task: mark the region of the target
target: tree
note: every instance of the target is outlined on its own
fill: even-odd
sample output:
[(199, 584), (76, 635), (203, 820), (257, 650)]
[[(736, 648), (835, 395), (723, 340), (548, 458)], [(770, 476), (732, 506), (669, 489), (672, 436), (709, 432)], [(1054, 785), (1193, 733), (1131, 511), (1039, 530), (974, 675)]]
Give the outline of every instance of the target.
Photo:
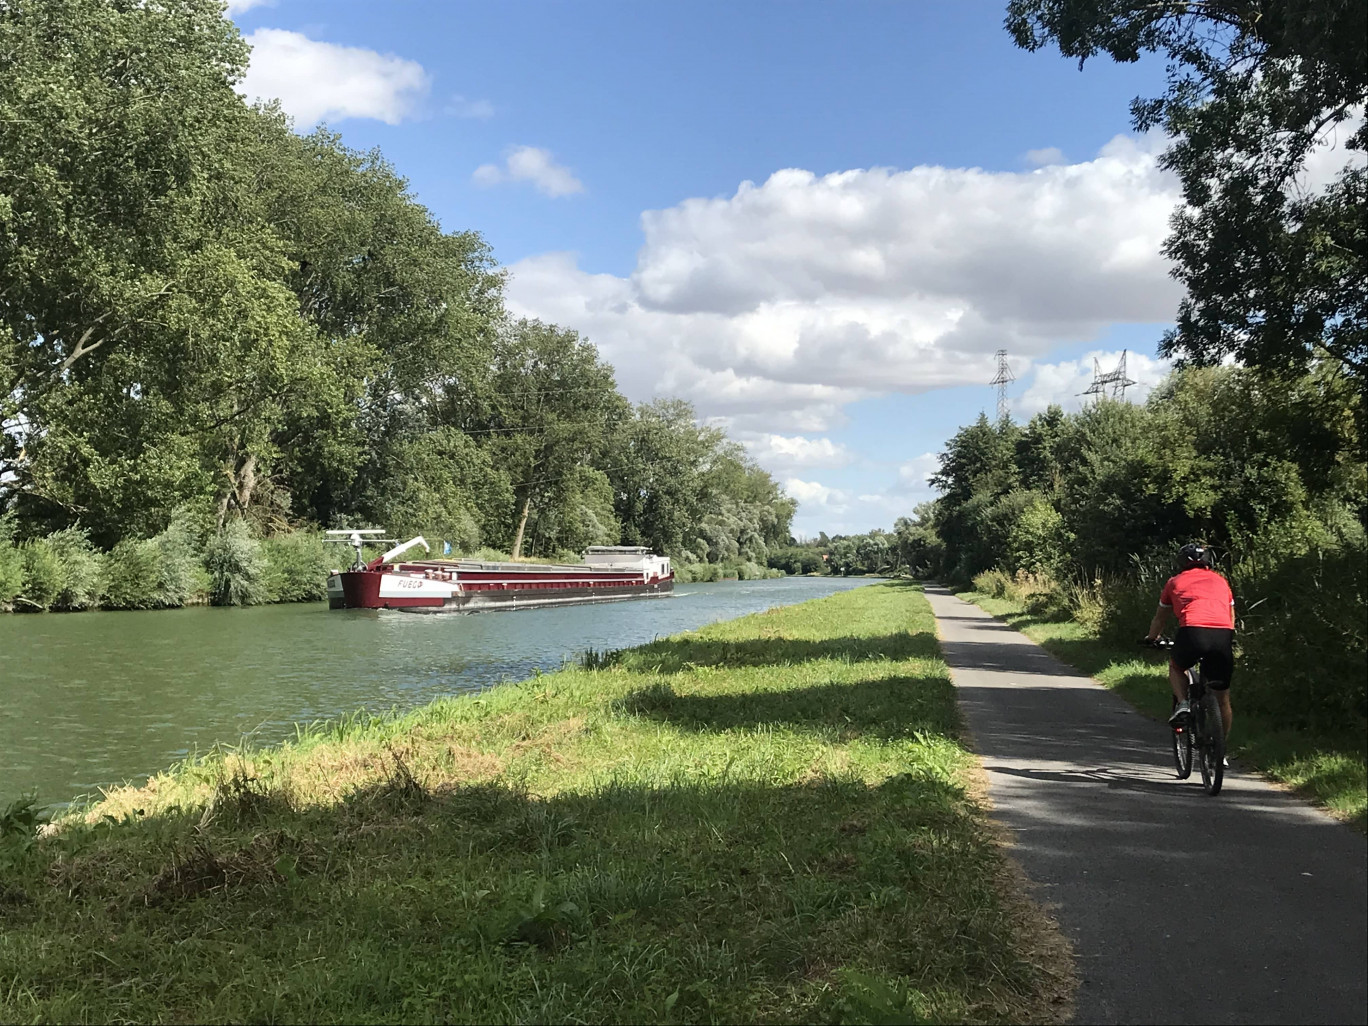
[(535, 321), (522, 320), (509, 325), (496, 342), (487, 443), (497, 464), (507, 469), (512, 478), (516, 502), (511, 550), (514, 558), (520, 556), (529, 528), (550, 547), (557, 547), (556, 528), (565, 521), (557, 513), (569, 503), (572, 492), (581, 500), (590, 481), (580, 472), (606, 453), (611, 432), (628, 406), (616, 390), (612, 367), (599, 360), (596, 348), (573, 331)]
[(66, 0), (17, 0), (0, 13), (0, 247), (0, 340), (0, 501), (15, 508), (34, 534), (80, 520), (100, 543), (160, 532), (180, 503), (218, 504), (218, 520), (251, 507), (281, 450), (277, 433), (289, 409), (300, 413), (331, 392), (334, 368), (287, 282), (289, 255), (266, 204), (262, 176), (291, 137), (279, 113), (249, 108), (232, 89), (246, 65), (247, 49), (215, 0), (182, 0), (153, 4)]
[(425, 432), (447, 426), (485, 428), (496, 332), (502, 321), (502, 277), (483, 238), (471, 231), (444, 232), (432, 214), (411, 196), (406, 182), (378, 152), (359, 153), (343, 146), (338, 136), (321, 130), (301, 138), (286, 132), (263, 149), (258, 185), (270, 221), (281, 235), (289, 263), (285, 281), (297, 297), (299, 315), (319, 332), (333, 377), (329, 387), (313, 389), (307, 402), (295, 403), (275, 437), (282, 452), (279, 475), (301, 512), (323, 523), (356, 508), (362, 494), (395, 477), (397, 468), (384, 464), (381, 454), (402, 452)]
[[(1360, 0), (1222, 0), (1215, 2), (1120, 0), (1010, 0), (1006, 25), (1018, 44), (1033, 51), (1051, 42), (1081, 63), (1101, 52), (1128, 63), (1146, 52), (1163, 52), (1170, 61), (1168, 93), (1132, 103), (1134, 125), (1142, 131), (1160, 126), (1174, 141), (1160, 163), (1180, 177), (1185, 205), (1175, 213), (1165, 253), (1176, 262), (1175, 275), (1187, 288), (1175, 329), (1164, 337), (1162, 351), (1208, 365), (1232, 354), (1248, 366), (1304, 371), (1322, 350), (1345, 364), (1363, 383), (1368, 370), (1368, 172), (1362, 153), (1368, 145), (1364, 106), (1368, 98), (1368, 7)], [(1308, 157), (1335, 138), (1345, 149), (1345, 164), (1327, 188), (1318, 191), (1305, 177)]]

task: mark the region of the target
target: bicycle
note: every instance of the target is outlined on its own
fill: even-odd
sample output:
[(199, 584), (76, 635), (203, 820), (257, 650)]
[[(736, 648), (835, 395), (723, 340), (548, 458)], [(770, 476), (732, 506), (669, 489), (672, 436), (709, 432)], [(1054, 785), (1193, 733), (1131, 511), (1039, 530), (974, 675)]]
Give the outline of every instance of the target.
[[(1204, 789), (1209, 796), (1217, 796), (1222, 788), (1226, 755), (1224, 729), (1219, 704), (1214, 692), (1208, 688), (1205, 676), (1196, 667), (1187, 669), (1189, 717), (1170, 724), (1173, 756), (1178, 779), (1187, 779), (1191, 774), (1194, 748), (1197, 754)], [(1174, 647), (1174, 640), (1166, 638), (1146, 639), (1141, 644), (1166, 651)], [(1173, 708), (1177, 707), (1178, 699), (1173, 697)]]

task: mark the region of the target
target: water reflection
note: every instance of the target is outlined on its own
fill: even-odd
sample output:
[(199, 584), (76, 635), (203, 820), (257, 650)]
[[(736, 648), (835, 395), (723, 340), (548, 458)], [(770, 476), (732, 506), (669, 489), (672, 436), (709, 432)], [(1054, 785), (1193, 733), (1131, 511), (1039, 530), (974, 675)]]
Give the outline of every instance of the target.
[(411, 708), (440, 695), (476, 690), (557, 667), (587, 649), (621, 648), (709, 623), (857, 587), (865, 580), (794, 578), (771, 581), (680, 585), (669, 599), (466, 616), (421, 616), (394, 612), (328, 610), (322, 603), (229, 610), (200, 608), (144, 613), (114, 612), (0, 617), (0, 805), (35, 788), (42, 802), (58, 802), (122, 779), (139, 779), (189, 753), (244, 737), (268, 744), (293, 734), (294, 724), (325, 719), (360, 708), (374, 712)]

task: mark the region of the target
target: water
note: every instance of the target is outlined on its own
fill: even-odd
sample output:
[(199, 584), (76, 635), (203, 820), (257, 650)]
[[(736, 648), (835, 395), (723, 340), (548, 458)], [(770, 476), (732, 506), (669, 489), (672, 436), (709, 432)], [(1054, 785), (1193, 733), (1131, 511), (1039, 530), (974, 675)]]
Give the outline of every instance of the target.
[(375, 713), (413, 708), (442, 695), (473, 691), (559, 667), (586, 649), (623, 648), (720, 620), (842, 591), (866, 582), (857, 579), (799, 577), (767, 581), (678, 585), (673, 598), (465, 616), (416, 615), (389, 611), (330, 611), (323, 603), (231, 609), (197, 608), (161, 611), (0, 616), (0, 807), (20, 794), (36, 791), (41, 802), (56, 805), (124, 780), (140, 780), (188, 754), (245, 738), (268, 745), (294, 735), (294, 726), (362, 709)]

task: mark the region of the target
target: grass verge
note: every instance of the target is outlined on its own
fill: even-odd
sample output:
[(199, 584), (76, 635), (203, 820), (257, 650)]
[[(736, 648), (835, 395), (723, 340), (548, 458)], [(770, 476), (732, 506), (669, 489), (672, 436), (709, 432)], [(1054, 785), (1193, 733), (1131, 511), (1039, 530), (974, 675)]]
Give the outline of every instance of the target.
[[(1340, 733), (1288, 728), (1278, 721), (1240, 711), (1238, 675), (1231, 695), (1236, 717), (1230, 740), (1230, 754), (1240, 762), (1293, 789), (1361, 831), (1368, 831), (1368, 740), (1361, 731), (1346, 730)], [(1120, 694), (1142, 712), (1161, 722), (1170, 714), (1170, 695), (1165, 658), (1136, 646), (1123, 647), (1099, 638), (1096, 633), (1073, 621), (1057, 622), (1030, 614), (1021, 602), (972, 591), (956, 593), (1031, 638), (1057, 657)], [(1137, 627), (1138, 638), (1148, 624)]]
[(640, 1021), (849, 1022), (1052, 1021), (1067, 1016), (1071, 984), (1068, 952), (1050, 922), (1022, 895), (972, 789), (976, 762), (961, 743), (952, 689), (934, 637), (934, 621), (919, 588), (889, 583), (744, 618), (623, 652), (589, 655), (581, 666), (382, 720), (361, 716), (307, 731), (280, 749), (230, 751), (185, 764), (70, 816), (39, 838), (15, 816), (0, 838), (0, 1021)]

